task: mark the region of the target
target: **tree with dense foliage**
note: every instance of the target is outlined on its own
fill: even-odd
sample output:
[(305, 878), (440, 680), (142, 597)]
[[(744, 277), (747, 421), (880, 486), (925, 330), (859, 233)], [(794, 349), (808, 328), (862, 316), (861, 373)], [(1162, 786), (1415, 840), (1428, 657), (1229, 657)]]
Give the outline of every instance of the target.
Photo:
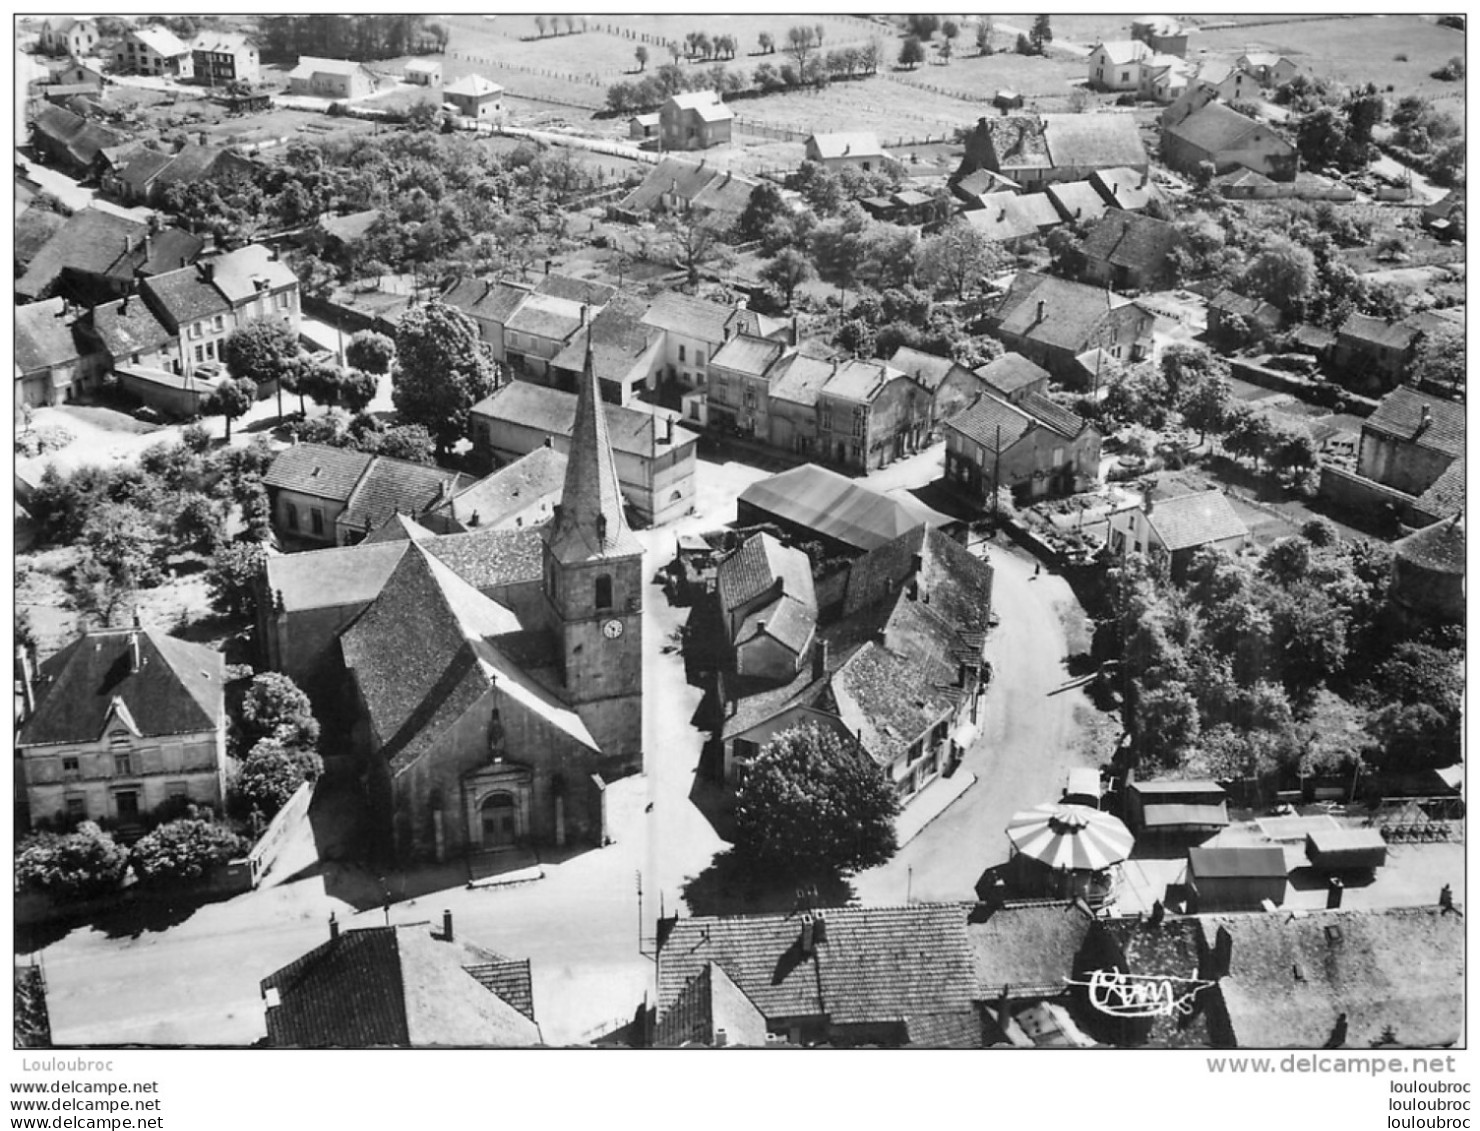
[(935, 235), (923, 241), (919, 253), (919, 275), (939, 291), (953, 293), (959, 302), (987, 276), (1000, 269), (1003, 259), (1001, 247), (964, 220), (958, 218), (948, 223)]
[(941, 19), (938, 15), (922, 13), (912, 13), (906, 17), (906, 27), (909, 34), (922, 40), (930, 40), (941, 27)]
[(781, 290), (786, 308), (791, 307), (797, 289), (813, 275), (811, 262), (803, 253), (792, 247), (784, 247), (759, 273), (759, 279)]
[(1029, 40), (1036, 54), (1043, 55), (1046, 49), (1046, 45), (1054, 40), (1049, 14), (1042, 14), (1035, 17), (1034, 21), (1029, 34)]
[(1297, 314), (1303, 311), (1304, 304), (1317, 287), (1318, 281), (1315, 258), (1311, 251), (1280, 235), (1271, 235), (1264, 238), (1259, 250), (1243, 273), (1242, 286), (1247, 293), (1264, 299), (1286, 311)]
[(244, 746), (250, 747), (263, 738), (272, 738), (287, 745), (309, 747), (318, 740), (319, 724), (313, 715), (310, 700), (286, 674), (267, 671), (254, 677), (242, 701), (240, 727)]
[(814, 26), (798, 25), (788, 28), (785, 50), (795, 58), (797, 71), (804, 72), (810, 55), (819, 45)]
[(41, 892), (63, 901), (81, 900), (108, 894), (118, 889), (126, 874), (129, 861), (128, 851), (119, 845), (94, 822), (82, 822), (71, 834), (60, 835), (48, 832), (33, 833), (18, 845), (15, 860), (15, 879), (23, 888)]
[(212, 869), (244, 854), (250, 847), (250, 843), (223, 826), (205, 820), (187, 818), (163, 823), (134, 844), (129, 858), (141, 885), (166, 886), (192, 883), (207, 878)]
[(1226, 429), (1229, 407), (1233, 400), (1231, 388), (1227, 377), (1216, 373), (1198, 383), (1182, 404), (1183, 421), (1186, 425), (1199, 431), (1201, 443), (1206, 443), (1209, 433), (1220, 434)]
[(676, 264), (684, 269), (689, 287), (697, 287), (704, 269), (713, 263), (729, 261), (730, 255), (723, 232), (718, 223), (707, 217), (695, 217), (675, 214), (664, 218), (658, 225), (659, 236), (666, 254), (672, 256)]
[(638, 65), (639, 72), (644, 72), (650, 56), (647, 47), (643, 45), (639, 45), (635, 48), (634, 55)]
[(992, 54), (992, 39), (994, 28), (994, 18), (988, 14), (977, 17), (977, 27), (975, 40), (979, 55), (986, 56)]
[(1456, 393), (1466, 385), (1466, 356), (1464, 331), (1457, 326), (1450, 329), (1440, 329), (1421, 334), (1409, 371), (1410, 378)]
[(305, 781), (314, 781), (322, 771), (322, 761), (314, 751), (267, 737), (256, 743), (241, 764), (234, 784), (234, 806), (245, 815), (255, 811), (265, 818), (274, 816)]
[(498, 369), (471, 318), (436, 299), (407, 311), (398, 325), (395, 339), (397, 360), (392, 372), (394, 406), (408, 423), (424, 424), (436, 443), (438, 458), (444, 458), (451, 447), (466, 436), (470, 408), (495, 390), (498, 383)]
[(388, 337), (372, 330), (364, 330), (356, 333), (351, 337), (345, 348), (345, 361), (348, 366), (379, 376), (389, 373), (395, 358), (395, 343)]
[(265, 569), (267, 551), (260, 542), (234, 542), (221, 547), (214, 556), (205, 574), (208, 597), (213, 610), (231, 619), (251, 621), (255, 619), (258, 597), (258, 583)]
[(284, 372), (300, 352), (297, 337), (288, 324), (276, 320), (260, 319), (249, 322), (231, 333), (222, 344), (221, 354), (232, 377), (251, 379), (258, 388), (271, 381), (280, 381), (277, 390), (278, 416), (282, 416), (282, 386), (280, 380)]
[(913, 70), (926, 59), (926, 53), (923, 43), (919, 37), (912, 35), (905, 40), (900, 50), (898, 60), (900, 65)]
[(257, 385), (246, 376), (222, 382), (211, 396), (201, 404), (201, 411), (208, 415), (221, 415), (225, 420), (225, 439), (230, 441), (232, 422), (249, 412), (256, 400)]
[(735, 816), (735, 853), (762, 872), (805, 878), (823, 877), (869, 868), (887, 862), (897, 849), (894, 821), (900, 806), (889, 781), (876, 764), (852, 742), (827, 729), (812, 724), (779, 733), (753, 760), (737, 792)]
[(762, 181), (752, 191), (736, 225), (739, 236), (744, 240), (760, 240), (768, 227), (788, 210), (778, 186), (769, 181)]

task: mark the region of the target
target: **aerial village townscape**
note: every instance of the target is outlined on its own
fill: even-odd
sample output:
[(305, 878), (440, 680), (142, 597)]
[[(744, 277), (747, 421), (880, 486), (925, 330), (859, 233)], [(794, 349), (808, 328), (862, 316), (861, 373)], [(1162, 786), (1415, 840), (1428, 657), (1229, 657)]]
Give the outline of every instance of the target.
[(1433, 15), (301, 15), (19, 18), (15, 33), (15, 1038), (21, 1046), (407, 1047), (1434, 1048), (1462, 1044), (1464, 967), (1465, 19)]

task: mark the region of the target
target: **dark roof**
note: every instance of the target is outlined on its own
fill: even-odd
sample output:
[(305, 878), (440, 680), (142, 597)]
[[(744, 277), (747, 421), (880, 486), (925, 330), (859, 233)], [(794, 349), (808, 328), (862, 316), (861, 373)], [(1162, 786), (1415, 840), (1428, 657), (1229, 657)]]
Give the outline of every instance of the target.
[(1046, 428), (1064, 438), (1073, 439), (1080, 435), (1086, 426), (1083, 419), (1038, 393), (1030, 392), (1013, 403), (989, 393), (981, 393), (969, 404), (944, 423), (977, 443), (993, 451), (1007, 450), (1036, 426)]
[(89, 206), (73, 214), (33, 256), (26, 272), (15, 284), (16, 294), (30, 297), (40, 295), (68, 269), (81, 274), (106, 275), (123, 252), (129, 240), (139, 243), (148, 230), (145, 223)]
[(757, 182), (734, 174), (729, 170), (666, 157), (656, 165), (639, 186), (624, 198), (617, 206), (621, 210), (631, 212), (647, 212), (657, 207), (665, 195), (676, 195), (699, 212), (710, 211), (736, 218), (745, 208)]
[(1178, 797), (1198, 797), (1215, 795), (1220, 800), (1226, 797), (1226, 791), (1213, 779), (1159, 779), (1157, 780), (1139, 780), (1130, 784), (1128, 788), (1146, 796), (1159, 796), (1174, 795)]
[(1008, 352), (975, 370), (976, 375), (984, 380), (991, 388), (1009, 399), (1020, 390), (1026, 386), (1048, 381), (1050, 376), (1047, 371), (1022, 355), (1015, 352)]
[(123, 182), (136, 189), (144, 190), (154, 178), (173, 161), (173, 155), (143, 147), (134, 152), (118, 175)]
[(120, 299), (93, 308), (85, 320), (102, 344), (105, 351), (114, 359), (125, 358), (132, 354), (155, 349), (171, 341), (173, 336), (141, 298), (135, 296), (127, 299)]
[[(275, 1047), (473, 1046), (514, 1047), (540, 1044), (540, 1032), (527, 1008), (528, 963), (515, 963), (482, 948), (432, 935), (424, 923), (346, 930), (261, 981), (264, 994), (274, 989), (279, 1003), (267, 1006), (268, 1041)], [(517, 968), (524, 967), (522, 988)]]
[(1419, 333), (1418, 329), (1404, 321), (1393, 321), (1353, 312), (1339, 327), (1338, 336), (1351, 338), (1359, 342), (1397, 350), (1407, 350)]
[(420, 516), (473, 482), (472, 478), (445, 469), (377, 455), (354, 486), (338, 522), (373, 529), (398, 512)]
[(174, 159), (160, 172), (156, 180), (158, 186), (203, 179), (229, 167), (239, 166), (246, 160), (217, 146), (201, 145), (192, 142), (186, 144), (174, 155)]
[(889, 360), (889, 364), (912, 378), (932, 394), (936, 392), (954, 370), (965, 369), (952, 359), (924, 352), (908, 346), (900, 346)]
[(1463, 455), (1452, 462), (1433, 484), (1422, 494), (1414, 505), (1415, 509), (1427, 515), (1440, 517), (1464, 510), (1466, 497), (1465, 471), (1466, 461)]
[(603, 283), (555, 273), (542, 275), (536, 282), (534, 289), (538, 293), (596, 307), (604, 305), (619, 293), (616, 287)]
[(41, 249), (66, 222), (67, 218), (57, 213), (38, 208), (28, 208), (15, 219), (13, 253), (16, 263), (23, 269), (28, 266)]
[(531, 293), (528, 287), (502, 281), (468, 278), (459, 281), (442, 296), (442, 301), (473, 317), (497, 323), (503, 325), (522, 300)]
[(1247, 536), (1248, 528), (1234, 510), (1222, 491), (1214, 489), (1170, 499), (1156, 500), (1152, 510), (1145, 514), (1147, 521), (1168, 551), (1172, 551), (1201, 546), (1207, 543), (1235, 537)]
[(1073, 438), (1079, 435), (1086, 426), (1085, 420), (1070, 410), (1063, 407), (1056, 402), (1033, 390), (1015, 402), (1019, 407), (1041, 423), (1068, 438)]
[[(1436, 397), (1424, 394), (1408, 386), (1400, 386), (1382, 399), (1377, 409), (1367, 418), (1364, 429), (1456, 457), (1464, 454), (1465, 432), (1465, 406)], [(1425, 408), (1429, 413), (1429, 422), (1426, 426), (1423, 421)]]
[(1282, 848), (1277, 845), (1262, 846), (1231, 846), (1197, 847), (1188, 850), (1189, 873), (1194, 878), (1213, 879), (1285, 877), (1288, 871)]
[(723, 343), (726, 339), (726, 328), (735, 312), (733, 307), (666, 290), (655, 299), (642, 319), (645, 325), (676, 332), (685, 336), (712, 343)]
[(83, 165), (91, 165), (103, 149), (122, 145), (129, 140), (124, 134), (79, 116), (61, 107), (47, 103), (39, 108), (32, 119), (33, 129), (63, 145), (74, 160)]
[(348, 500), (376, 457), (351, 449), (311, 443), (295, 444), (277, 454), (264, 477), (265, 485), (341, 502)]
[[(225, 671), (223, 655), (213, 649), (173, 638), (152, 629), (94, 630), (85, 634), (40, 665), (39, 697), (34, 715), (21, 727), (18, 741), (22, 746), (98, 741), (115, 703), (120, 703), (142, 737), (215, 732), (223, 716)], [(138, 640), (138, 670), (131, 670), (131, 641)]]
[(1229, 972), (1218, 984), (1234, 1043), (1245, 1048), (1321, 1048), (1331, 1039), (1340, 1017), (1345, 1017), (1345, 1047), (1365, 1049), (1391, 1038), (1408, 1047), (1440, 1047), (1463, 1040), (1465, 920), (1436, 906), (1367, 910), (1347, 909), (1278, 914), (1207, 915), (1199, 918), (1207, 946), (1214, 947), (1217, 935), (1226, 932), (1232, 941)]
[(875, 548), (922, 524), (932, 521), (933, 512), (912, 506), (892, 496), (881, 493), (826, 468), (808, 464), (751, 484), (739, 496), (740, 501), (772, 514), (785, 521), (862, 550)]
[(678, 919), (662, 946), (659, 960), (658, 1023), (678, 1002), (681, 993), (710, 962), (721, 968), (772, 1024), (791, 1018), (827, 1019), (831, 1027), (898, 1025), (902, 1041), (924, 1047), (981, 1047), (983, 1031), (974, 1005), (978, 994), (966, 932), (968, 908), (963, 904), (917, 904), (899, 907), (843, 907), (816, 913), (825, 925), (810, 955), (801, 952), (801, 915)]
[(1464, 576), (1466, 557), (1466, 538), (1465, 523), (1462, 511), (1456, 511), (1452, 516), (1426, 526), (1394, 544), (1394, 554), (1402, 560), (1432, 572), (1445, 573), (1460, 577)]
[[(1206, 950), (1198, 917), (1167, 917), (1157, 924), (1144, 915), (1134, 916), (1114, 916), (1097, 920), (1091, 930), (1086, 950), (1089, 954), (1105, 952), (1096, 946), (1097, 935), (1111, 939), (1129, 973), (1150, 977), (1173, 975), (1185, 978), (1206, 979)], [(1206, 1048), (1216, 1043), (1210, 1030), (1209, 1018), (1213, 1011), (1206, 1008), (1195, 1009), (1191, 1015), (1176, 1013), (1133, 1022), (1142, 1040), (1123, 1042), (1154, 1048)], [(1197, 991), (1199, 1000), (1205, 1007), (1216, 992), (1211, 985)]]
[(1166, 268), (1168, 256), (1181, 240), (1175, 225), (1132, 212), (1112, 210), (1105, 213), (1086, 236), (1083, 251), (1089, 259), (1139, 271), (1159, 271)]
[(765, 1018), (722, 968), (711, 962), (706, 964), (679, 992), (673, 1003), (658, 1022), (655, 1029), (653, 1043), (658, 1048), (683, 1047), (709, 1043), (721, 1029), (725, 1030), (726, 1043), (732, 1045), (765, 1045)]
[(539, 526), (512, 530), (483, 530), (443, 536), (427, 540), (423, 543), (431, 553), (450, 567), (463, 579), (476, 588), (483, 590), (536, 581), (540, 578), (542, 565), (542, 535)]
[(985, 1000), (992, 1001), (1007, 987), (1013, 994), (1025, 996), (1037, 993), (1056, 995), (1062, 991), (1066, 979), (1073, 976), (1076, 957), (1094, 920), (1080, 906), (1067, 902), (999, 907), (984, 915), (974, 915), (966, 927), (973, 958), (975, 974)]
[(810, 563), (805, 553), (784, 545), (767, 533), (755, 533), (719, 563), (716, 580), (721, 607), (727, 614), (770, 590), (779, 582), (781, 591), (812, 605), (815, 613), (815, 597)]
[[(472, 408), (474, 414), (498, 420), (504, 420), (554, 436), (571, 437), (574, 430), (577, 400), (574, 394), (515, 379)], [(674, 426), (672, 443), (665, 439), (667, 428), (659, 428), (659, 414), (608, 403), (603, 406), (610, 443), (614, 450), (649, 459), (697, 442), (696, 434), (680, 426)]]
[(642, 322), (646, 306), (640, 299), (624, 294), (615, 297), (593, 317), (587, 327), (574, 333), (564, 347), (550, 363), (551, 367), (577, 374), (583, 372), (588, 344), (597, 376), (605, 380), (621, 381), (627, 378), (658, 335), (656, 331)]
[(74, 337), (72, 323), (65, 316), (65, 301), (59, 297), (16, 307), (14, 315), (14, 363), (23, 374), (30, 373), (75, 361), (80, 357), (80, 351)]
[[(1111, 311), (1128, 304), (1129, 300), (1104, 289), (1032, 272), (1021, 272), (1016, 276), (1007, 294), (990, 317), (1000, 335), (1018, 336), (1052, 346), (1069, 349), (1077, 353), (1094, 345), (1095, 331)], [(1044, 303), (1043, 318), (1038, 317), (1038, 305)]]
[(1166, 132), (1207, 152), (1214, 153), (1238, 146), (1251, 133), (1260, 127), (1259, 123), (1217, 101), (1206, 105)]
[(203, 278), (202, 272), (195, 267), (187, 267), (149, 277), (141, 285), (144, 293), (153, 296), (166, 319), (177, 327), (184, 326), (201, 319), (230, 312), (230, 304), (219, 290)]

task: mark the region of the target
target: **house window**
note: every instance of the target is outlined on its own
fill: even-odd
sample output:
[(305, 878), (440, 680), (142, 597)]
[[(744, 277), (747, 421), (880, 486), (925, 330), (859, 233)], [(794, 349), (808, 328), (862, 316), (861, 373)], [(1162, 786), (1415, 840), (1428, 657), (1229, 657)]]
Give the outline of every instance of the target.
[(299, 530), (299, 520), (297, 508), (295, 504), (289, 502), (285, 504), (285, 514), (287, 525), (290, 530)]
[(1129, 81), (1130, 75), (1129, 71), (1123, 71), (1122, 74), (1121, 81), (1125, 82)]
[(66, 815), (69, 822), (78, 822), (87, 818), (85, 797), (66, 797)]
[(274, 296), (274, 304), (279, 309), (288, 309), (291, 305), (291, 297), (290, 293), (285, 291)]
[(213, 316), (212, 325), (213, 330), (218, 332), (224, 330), (224, 315), (218, 314)]
[(854, 436), (861, 437), (864, 435), (865, 427), (865, 412), (861, 409), (856, 409), (854, 413), (852, 428), (852, 432)]
[(1060, 446), (1053, 449), (1052, 461), (1055, 466), (1061, 465), (1064, 460), (1064, 449)]
[(311, 518), (312, 532), (316, 535), (322, 535), (324, 532), (324, 517), (321, 508), (311, 508)]
[(203, 323), (197, 322), (190, 325), (189, 334), (191, 338), (199, 338), (203, 336)]
[(80, 776), (80, 763), (78, 758), (74, 756), (72, 757), (64, 757), (62, 760), (62, 767), (64, 779), (71, 781), (79, 780)]
[(686, 347), (683, 345), (678, 345), (678, 359), (680, 363), (686, 362)]
[(608, 609), (612, 607), (612, 578), (608, 575), (598, 575), (595, 580), (595, 608), (600, 609)]
[(131, 755), (126, 751), (122, 752), (118, 752), (114, 754), (114, 774), (120, 776), (129, 776), (132, 772)]
[(189, 799), (189, 786), (187, 782), (181, 781), (176, 781), (167, 783), (167, 797), (171, 799)]
[(831, 406), (823, 406), (820, 410), (820, 427), (825, 430), (830, 430), (832, 427), (832, 411)]
[(204, 361), (204, 348), (200, 345), (196, 345), (194, 348), (194, 358), (197, 363)]
[(695, 356), (695, 366), (703, 366), (705, 363), (705, 354), (701, 351), (696, 351)]

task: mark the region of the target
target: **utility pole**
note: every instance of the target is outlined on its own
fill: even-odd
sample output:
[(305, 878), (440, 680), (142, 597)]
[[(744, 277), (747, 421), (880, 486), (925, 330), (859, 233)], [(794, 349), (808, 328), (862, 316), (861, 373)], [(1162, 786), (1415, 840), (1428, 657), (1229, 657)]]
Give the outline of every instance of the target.
[(638, 951), (642, 954), (643, 936), (643, 891), (641, 870), (636, 870), (635, 877), (638, 912)]

